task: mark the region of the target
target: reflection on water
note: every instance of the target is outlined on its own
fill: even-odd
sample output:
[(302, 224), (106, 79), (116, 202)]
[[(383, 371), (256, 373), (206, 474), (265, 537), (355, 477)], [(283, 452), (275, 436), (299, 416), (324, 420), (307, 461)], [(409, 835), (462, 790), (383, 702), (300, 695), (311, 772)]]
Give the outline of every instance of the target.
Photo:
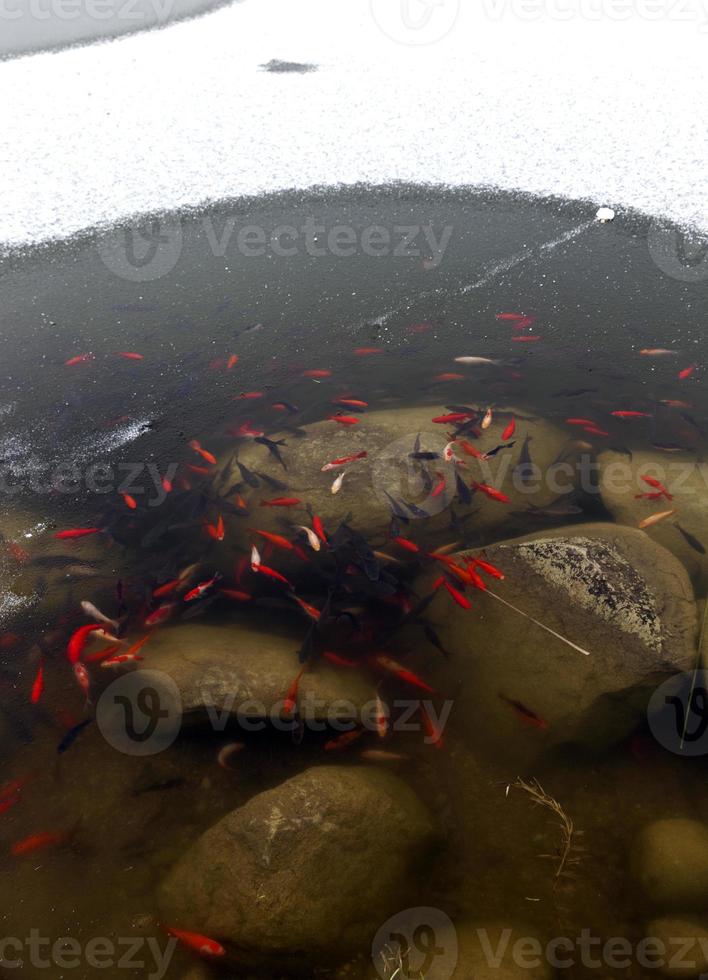
[[(0, 840), (13, 899), (3, 907), (4, 960), (22, 957), (30, 974), (93, 976), (103, 956), (103, 975), (291, 975), (333, 970), (344, 976), (599, 976), (642, 977), (649, 968), (642, 940), (704, 935), (697, 916), (708, 901), (708, 793), (700, 776), (704, 691), (697, 658), (700, 608), (706, 585), (705, 403), (700, 352), (703, 280), (668, 278), (651, 259), (644, 220), (626, 215), (603, 227), (585, 205), (399, 189), (239, 202), (185, 219), (9, 258), (4, 290), (7, 378), (2, 397), (2, 656)], [(571, 952), (547, 944), (571, 936)], [(624, 953), (605, 946), (621, 936)]]

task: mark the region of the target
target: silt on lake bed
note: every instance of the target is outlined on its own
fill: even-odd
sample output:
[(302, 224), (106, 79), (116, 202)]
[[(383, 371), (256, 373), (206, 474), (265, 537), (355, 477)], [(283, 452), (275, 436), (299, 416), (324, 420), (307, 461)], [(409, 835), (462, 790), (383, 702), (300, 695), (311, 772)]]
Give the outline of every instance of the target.
[[(700, 975), (708, 907), (708, 787), (704, 765), (705, 691), (698, 637), (708, 579), (706, 428), (702, 342), (707, 279), (661, 271), (650, 220), (623, 212), (603, 224), (590, 204), (400, 186), (292, 194), (238, 201), (5, 257), (2, 504), (0, 860), (5, 868), (4, 962), (20, 958), (31, 976), (94, 976), (97, 939), (105, 940), (101, 975), (415, 977), (639, 977), (668, 973), (675, 937), (693, 937), (691, 977)], [(663, 943), (664, 961), (646, 965), (647, 938)], [(47, 938), (41, 967), (32, 930)], [(622, 936), (623, 955), (606, 943)]]

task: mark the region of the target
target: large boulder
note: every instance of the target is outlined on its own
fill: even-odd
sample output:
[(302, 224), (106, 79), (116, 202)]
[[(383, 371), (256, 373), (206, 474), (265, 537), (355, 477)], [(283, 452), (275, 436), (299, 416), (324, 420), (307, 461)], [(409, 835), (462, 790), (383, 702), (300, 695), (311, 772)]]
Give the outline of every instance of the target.
[[(695, 660), (696, 607), (688, 578), (679, 561), (639, 531), (607, 524), (589, 524), (526, 536), (487, 548), (486, 559), (504, 571), (505, 581), (490, 580), (490, 591), (590, 653), (584, 655), (490, 595), (474, 592), (472, 610), (463, 610), (441, 589), (426, 612), (450, 658), (446, 661), (433, 651), (416, 656), (417, 665), (441, 693), (453, 698), (452, 723), (470, 744), (489, 748), (495, 757), (517, 762), (534, 758), (541, 750), (572, 743), (594, 753), (628, 736), (645, 712), (652, 691), (665, 676), (690, 668)], [(415, 584), (420, 596), (429, 592), (438, 567)], [(399, 636), (400, 647), (412, 646), (411, 632)]]
[(369, 946), (378, 926), (393, 912), (412, 903), (411, 876), (417, 863), (425, 856), (434, 831), (426, 809), (408, 787), (392, 774), (368, 768), (328, 766), (310, 769), (274, 789), (260, 794), (210, 828), (182, 857), (159, 889), (158, 900), (161, 922), (205, 934), (227, 944), (235, 963), (245, 968), (296, 968), (336, 962)]
[[(281, 434), (287, 443), (279, 449), (287, 469), (283, 468), (265, 446), (252, 440), (242, 441), (236, 450), (220, 460), (214, 485), (222, 490), (242, 481), (241, 492), (256, 516), (259, 528), (283, 532), (283, 519), (300, 524), (308, 523), (307, 505), (332, 529), (347, 516), (352, 527), (368, 535), (383, 538), (388, 530), (393, 508), (408, 516), (415, 528), (416, 537), (443, 534), (451, 521), (448, 506), (455, 497), (455, 465), (440, 459), (420, 461), (409, 457), (417, 445), (421, 451), (442, 452), (454, 426), (434, 423), (431, 419), (449, 413), (442, 403), (410, 408), (394, 408), (362, 414), (358, 424), (346, 427), (328, 419), (303, 426), (300, 438), (286, 432), (269, 436), (276, 440)], [(485, 462), (457, 452), (466, 465), (457, 469), (468, 485), (473, 480), (499, 487), (510, 499), (510, 504), (500, 503), (478, 491), (467, 505), (456, 499), (454, 508), (460, 519), (474, 511), (474, 527), (494, 529), (508, 523), (514, 511), (527, 511), (530, 505), (543, 508), (568, 495), (574, 487), (576, 450), (568, 447), (568, 434), (544, 419), (529, 417), (509, 406), (502, 410), (479, 440), (469, 439), (481, 452), (496, 448), (513, 413), (517, 418), (513, 447)], [(221, 550), (225, 567), (233, 568), (233, 550), (243, 548), (243, 519), (224, 514), (229, 526)], [(260, 507), (260, 501), (280, 496), (294, 497), (302, 501), (301, 506), (285, 508)], [(368, 456), (333, 471), (321, 472), (324, 463), (366, 451)], [(516, 473), (524, 445), (537, 472)], [(561, 456), (567, 467), (554, 481), (547, 472)], [(332, 483), (343, 468), (347, 472), (340, 492), (331, 494)], [(433, 497), (438, 472), (446, 476), (446, 490)], [(275, 490), (259, 473), (287, 484), (287, 491)], [(245, 466), (257, 486), (250, 486), (238, 464)]]
[[(676, 509), (676, 515), (647, 528), (645, 533), (675, 555), (689, 572), (698, 592), (704, 592), (708, 584), (708, 471), (704, 463), (698, 463), (695, 456), (687, 452), (664, 453), (653, 450), (635, 450), (631, 458), (610, 449), (598, 454), (599, 486), (604, 504), (617, 522), (635, 527), (651, 514), (671, 509)], [(671, 501), (665, 499), (651, 500), (636, 496), (651, 491), (652, 487), (642, 480), (642, 475), (657, 478), (675, 498)]]
[[(287, 692), (301, 668), (296, 654), (303, 640), (284, 632), (277, 633), (273, 624), (269, 632), (237, 624), (189, 624), (156, 630), (142, 651), (146, 657), (141, 669), (161, 671), (175, 682), (180, 696), (184, 723), (188, 725), (209, 724), (219, 729), (229, 722), (238, 720), (251, 731), (254, 723), (267, 720), (278, 724)], [(300, 680), (298, 690), (299, 713), (303, 721), (342, 721), (363, 716), (376, 697), (373, 688), (358, 671), (339, 671), (322, 662), (310, 665)]]
[(634, 876), (640, 885), (648, 902), (655, 907), (667, 911), (700, 911), (708, 913), (708, 826), (695, 820), (680, 818), (656, 820), (644, 828), (635, 842), (631, 857), (631, 863)]

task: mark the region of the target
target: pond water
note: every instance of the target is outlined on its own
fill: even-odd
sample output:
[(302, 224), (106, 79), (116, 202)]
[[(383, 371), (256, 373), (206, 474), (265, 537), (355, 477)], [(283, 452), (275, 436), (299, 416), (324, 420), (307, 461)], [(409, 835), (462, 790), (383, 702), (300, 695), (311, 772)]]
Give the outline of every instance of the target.
[[(23, 951), (27, 976), (95, 976), (86, 954), (91, 939), (152, 941), (164, 951), (170, 928), (208, 936), (219, 949), (199, 953), (189, 938), (170, 951), (165, 976), (276, 975), (392, 976), (397, 966), (371, 959), (373, 932), (408, 935), (404, 909), (426, 908), (454, 923), (459, 951), (440, 938), (430, 956), (419, 941), (403, 973), (431, 976), (654, 976), (634, 953), (661, 915), (685, 918), (708, 908), (708, 894), (686, 894), (693, 867), (708, 867), (708, 845), (699, 840), (664, 882), (645, 829), (659, 820), (708, 820), (708, 792), (698, 738), (684, 753), (665, 711), (646, 719), (653, 689), (697, 664), (698, 611), (706, 589), (704, 331), (707, 284), (693, 243), (635, 213), (602, 225), (588, 203), (399, 186), (279, 195), (230, 203), (3, 257), (2, 529), (1, 658), (3, 936), (71, 937), (81, 951), (72, 967), (53, 955), (44, 967)], [(383, 771), (411, 786), (430, 815), (433, 839), (390, 811), (388, 783), (358, 821), (381, 819), (390, 852), (399, 848), (406, 867), (388, 877), (383, 855), (365, 868), (371, 893), (360, 888), (356, 863), (378, 854), (370, 837), (353, 838), (338, 801), (326, 803), (327, 833), (343, 834), (342, 855), (307, 853), (342, 879), (314, 894), (301, 861), (232, 867), (237, 895), (219, 888), (229, 857), (216, 867), (208, 903), (191, 849), (201, 834), (237, 808), (317, 765)], [(485, 972), (469, 949), (470, 933), (495, 923), (526, 937), (624, 937), (633, 950), (627, 964), (585, 962)], [(173, 677), (186, 718), (150, 755), (117, 728), (110, 684), (127, 677), (123, 700), (136, 697), (142, 670)], [(389, 706), (389, 724), (356, 722), (356, 738), (310, 724), (303, 697), (310, 684), (327, 699)], [(225, 730), (195, 709), (202, 695), (222, 705), (231, 686), (263, 700), (270, 724), (252, 732), (232, 718)], [(313, 848), (289, 797), (281, 813), (290, 847)], [(147, 976), (154, 968), (143, 944), (144, 967), (107, 958), (102, 976)], [(83, 600), (116, 622), (78, 648), (75, 631), (95, 621)], [(344, 908), (365, 924), (351, 943), (337, 937)], [(681, 825), (656, 825), (678, 845)], [(498, 546), (526, 534), (541, 542)], [(2, 951), (8, 976), (16, 948)]]

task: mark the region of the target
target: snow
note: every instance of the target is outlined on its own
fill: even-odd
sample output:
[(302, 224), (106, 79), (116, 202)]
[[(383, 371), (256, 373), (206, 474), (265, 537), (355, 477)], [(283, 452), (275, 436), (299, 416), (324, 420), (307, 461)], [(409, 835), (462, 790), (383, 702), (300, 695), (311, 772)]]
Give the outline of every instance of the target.
[[(708, 0), (491, 0), (440, 0), (427, 7), (417, 0), (247, 0), (163, 29), (58, 52), (38, 54), (0, 63), (0, 126), (5, 137), (0, 152), (0, 242), (11, 246), (57, 239), (133, 216), (281, 189), (398, 180), (450, 185), (488, 186), (585, 199), (617, 209), (629, 207), (708, 230), (708, 185), (705, 180)], [(316, 64), (315, 71), (267, 71), (260, 67), (270, 62)]]

